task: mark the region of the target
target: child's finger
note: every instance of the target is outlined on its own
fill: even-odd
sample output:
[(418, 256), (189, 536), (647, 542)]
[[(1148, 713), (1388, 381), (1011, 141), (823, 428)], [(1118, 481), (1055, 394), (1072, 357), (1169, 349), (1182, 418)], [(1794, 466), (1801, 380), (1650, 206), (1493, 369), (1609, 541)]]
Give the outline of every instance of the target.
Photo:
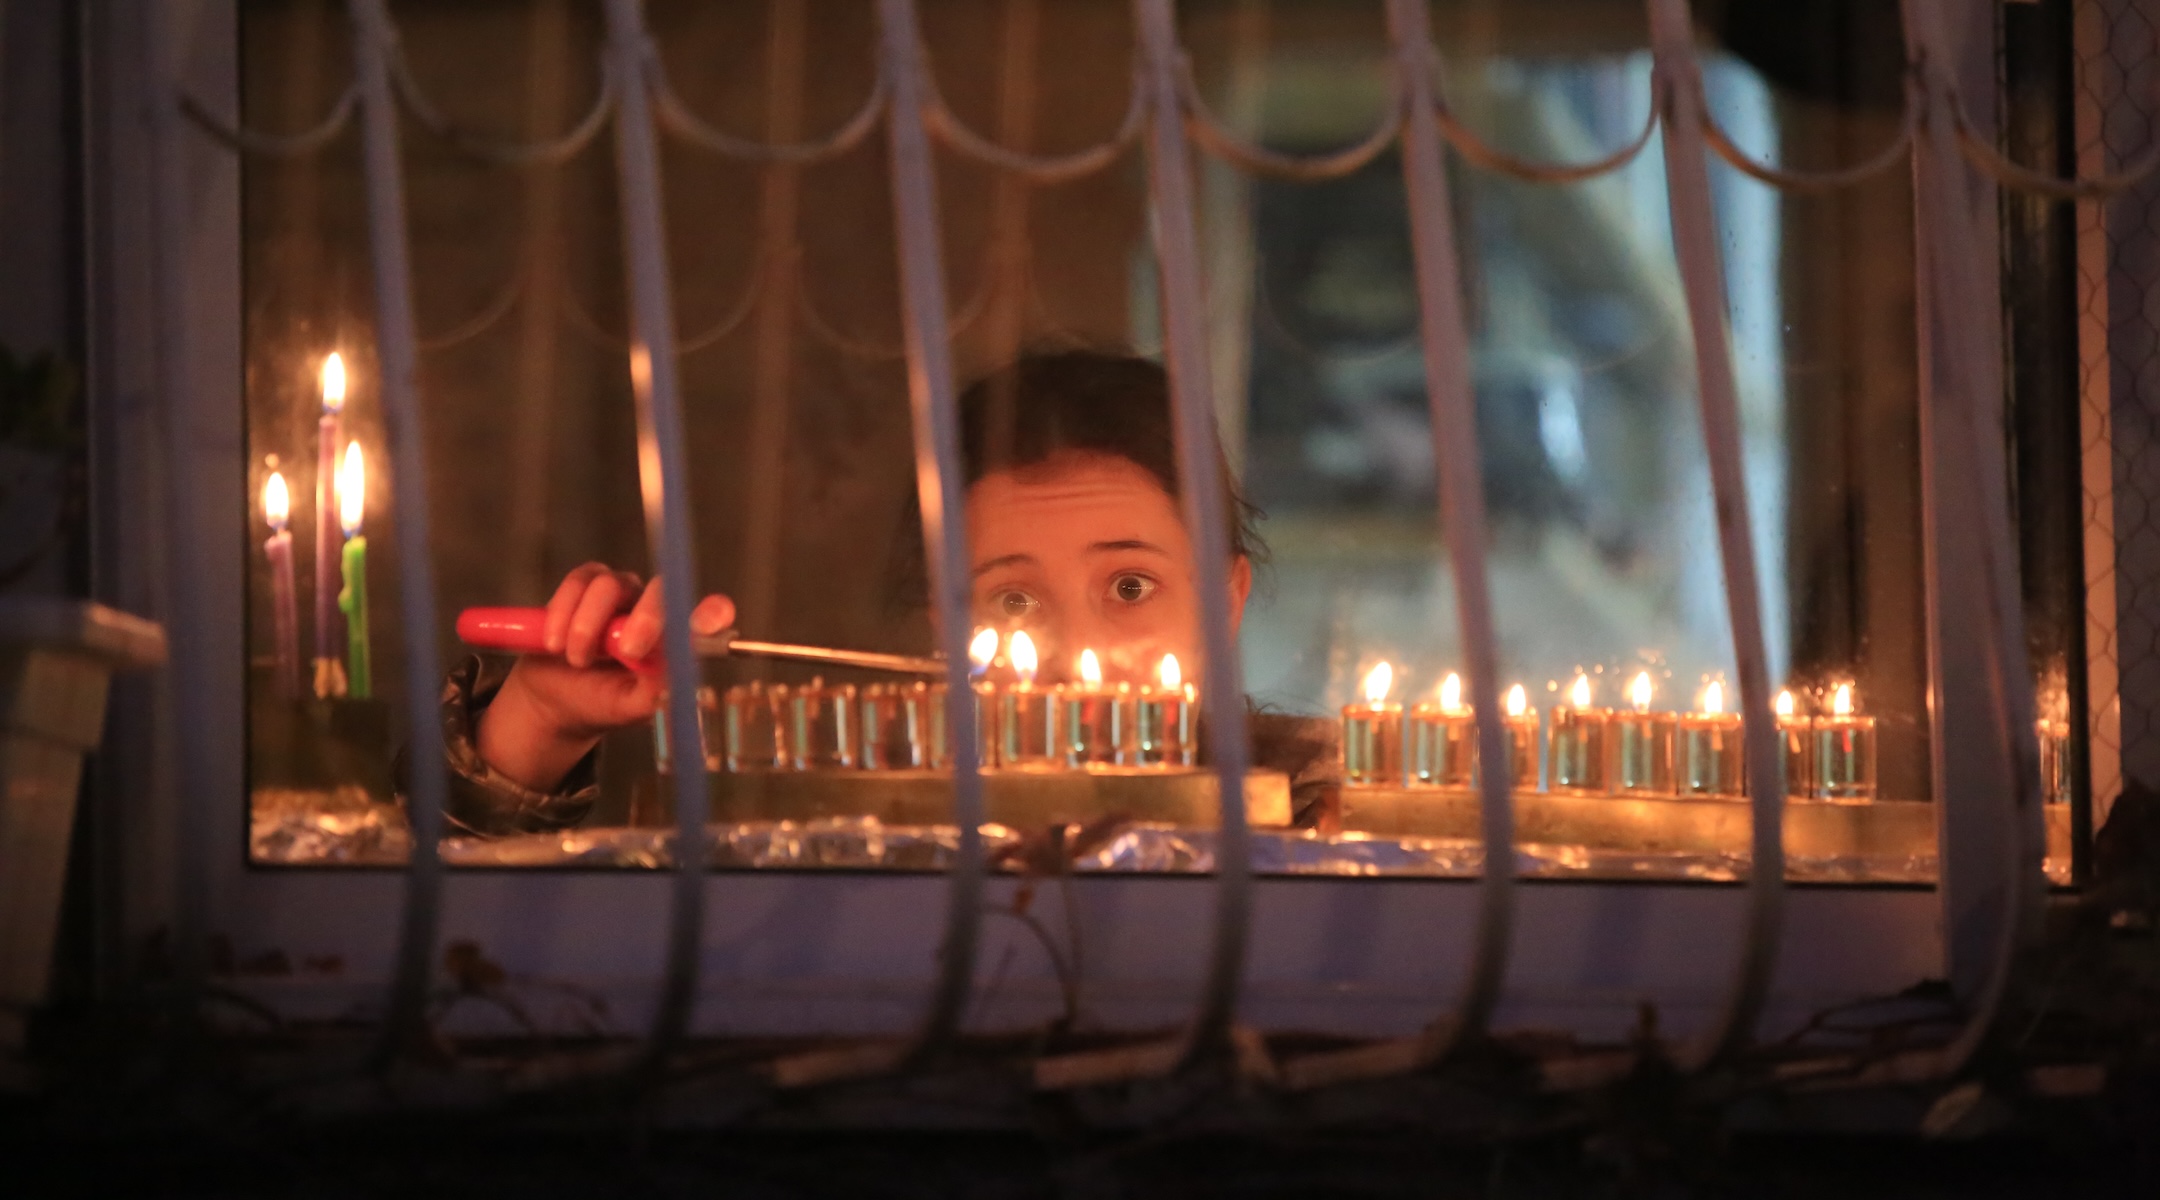
[(607, 626), (616, 614), (626, 593), (617, 577), (611, 573), (593, 579), (579, 600), (570, 620), (563, 650), (564, 656), (574, 667), (587, 667), (595, 661)]
[(646, 657), (657, 641), (662, 628), (664, 616), (664, 599), (661, 588), (661, 581), (656, 577), (643, 590), (626, 619), (619, 649), (624, 658), (634, 660)]
[(596, 578), (611, 574), (610, 568), (600, 562), (588, 562), (568, 572), (545, 607), (544, 644), (551, 653), (561, 653), (571, 620), (589, 584)]
[(729, 597), (723, 594), (711, 594), (702, 599), (693, 610), (691, 616), (691, 627), (694, 633), (702, 635), (716, 634), (729, 627), (735, 619), (735, 607)]

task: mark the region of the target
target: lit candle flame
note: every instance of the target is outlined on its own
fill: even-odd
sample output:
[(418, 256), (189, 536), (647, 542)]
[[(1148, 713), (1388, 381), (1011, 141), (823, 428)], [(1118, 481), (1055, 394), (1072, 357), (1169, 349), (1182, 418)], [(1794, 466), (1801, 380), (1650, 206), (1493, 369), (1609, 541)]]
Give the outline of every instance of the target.
[(1024, 631), (1014, 631), (1008, 643), (1008, 653), (1014, 669), (1022, 683), (1031, 683), (1037, 673), (1038, 655), (1031, 637)]
[(1778, 716), (1782, 718), (1790, 718), (1796, 714), (1796, 703), (1792, 692), (1788, 689), (1780, 692), (1775, 702), (1775, 709)]
[(1379, 704), (1384, 702), (1391, 687), (1393, 674), (1391, 665), (1385, 660), (1376, 665), (1366, 677), (1363, 684), (1363, 691), (1366, 701), (1370, 704)]
[(1578, 673), (1570, 689), (1570, 703), (1577, 709), (1586, 709), (1590, 706), (1592, 697), (1592, 685), (1587, 675)]
[(970, 642), (968, 652), (976, 674), (980, 674), (995, 660), (999, 646), (999, 636), (993, 628), (985, 627), (977, 632)]
[(1832, 705), (1833, 714), (1842, 718), (1853, 715), (1853, 685), (1848, 682), (1837, 684), (1833, 692)]
[(1724, 709), (1724, 690), (1721, 681), (1712, 680), (1705, 687), (1702, 698), (1703, 713), (1713, 715), (1723, 714)]
[(348, 538), (356, 535), (360, 531), (364, 506), (365, 472), (361, 450), (357, 442), (349, 442), (338, 479), (338, 495), (342, 529)]
[(274, 532), (283, 532), (289, 520), (289, 491), (281, 473), (273, 471), (266, 482), (263, 492), (263, 506), (266, 519)]
[(323, 410), (334, 413), (340, 412), (345, 401), (347, 384), (345, 368), (340, 354), (333, 352), (323, 362), (320, 375), (320, 384)]
[(1168, 690), (1176, 690), (1182, 686), (1182, 676), (1179, 663), (1174, 654), (1166, 653), (1159, 666), (1158, 676), (1161, 687)]
[(1458, 674), (1451, 672), (1443, 680), (1439, 689), (1439, 702), (1442, 709), (1448, 712), (1458, 712), (1462, 710), (1461, 697), (1461, 681)]
[(1083, 684), (1090, 688), (1100, 687), (1102, 681), (1102, 674), (1098, 658), (1092, 649), (1084, 649), (1079, 658), (1078, 671)]
[(1505, 705), (1508, 716), (1513, 717), (1521, 717), (1527, 710), (1527, 695), (1524, 686), (1518, 683), (1512, 686), (1507, 693), (1505, 699)]
[(1640, 672), (1631, 682), (1629, 688), (1629, 699), (1638, 712), (1647, 712), (1651, 705), (1653, 690), (1648, 671)]

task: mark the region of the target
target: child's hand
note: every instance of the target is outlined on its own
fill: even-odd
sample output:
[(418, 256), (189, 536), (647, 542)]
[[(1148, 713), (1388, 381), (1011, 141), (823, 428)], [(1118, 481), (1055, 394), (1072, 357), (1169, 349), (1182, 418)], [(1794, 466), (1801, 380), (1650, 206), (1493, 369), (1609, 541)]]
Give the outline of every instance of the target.
[[(551, 654), (522, 656), (474, 731), (480, 756), (504, 776), (536, 790), (551, 791), (607, 731), (651, 717), (666, 681), (658, 672), (633, 672), (611, 657), (604, 646), (605, 629), (616, 616), (628, 613), (620, 648), (626, 658), (644, 658), (658, 645), (663, 623), (663, 605), (658, 579), (643, 584), (637, 575), (592, 562), (570, 571), (546, 607), (545, 640)], [(710, 595), (690, 614), (693, 633), (713, 635), (733, 622), (734, 606), (726, 596)]]

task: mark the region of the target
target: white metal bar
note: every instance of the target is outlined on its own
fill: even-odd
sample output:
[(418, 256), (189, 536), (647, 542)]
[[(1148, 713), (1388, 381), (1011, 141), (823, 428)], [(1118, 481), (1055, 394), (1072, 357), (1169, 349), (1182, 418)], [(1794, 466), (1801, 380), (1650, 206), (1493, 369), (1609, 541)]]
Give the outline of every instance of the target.
[(892, 89), (887, 122), (892, 197), (902, 293), (918, 500), (922, 515), (932, 615), (947, 668), (947, 729), (953, 732), (954, 818), (959, 834), (958, 852), (950, 877), (936, 982), (911, 1058), (934, 1052), (958, 1031), (972, 984), (981, 923), (984, 853), (979, 828), (985, 817), (977, 739), (964, 733), (976, 727), (975, 695), (968, 678), (972, 578), (965, 531), (965, 485), (947, 320), (947, 300), (933, 158), (924, 116), (929, 88), (913, 0), (879, 0), (877, 7), (884, 67)]
[[(1962, 663), (1960, 672), (1977, 671), (1984, 698), (1969, 720), (1953, 725), (1938, 675), (1937, 763), (1943, 763), (1953, 741), (1959, 759), (1984, 765), (1937, 781), (1943, 900), (1957, 977), (1974, 978), (1959, 960), (1958, 942), (1978, 934), (1987, 946), (1968, 1023), (1935, 1060), (1938, 1073), (1955, 1072), (1985, 1038), (2007, 989), (2019, 940), (2036, 924), (2045, 887), (2034, 680), (2028, 666), (2001, 421), (2000, 330), (1977, 264), (1995, 256), (1975, 225), (1975, 208), (1993, 209), (1995, 189), (1982, 178), (1974, 195), (1959, 159), (1955, 113), (1961, 55), (1949, 39), (1935, 0), (1906, 0), (1902, 7), (1907, 41), (1926, 101), (1914, 161), (1923, 429), (1936, 565), (1931, 601), (1936, 637), (1971, 636), (1946, 628), (1952, 606), (1977, 618), (1976, 663)], [(1965, 72), (1964, 78), (1993, 80), (1991, 38), (1984, 71)], [(1949, 672), (1948, 644), (1936, 656), (1938, 672)], [(1992, 849), (2001, 864), (1982, 861)]]
[(696, 695), (700, 674), (689, 622), (696, 586), (684, 418), (680, 398), (675, 326), (665, 240), (660, 171), (645, 61), (651, 50), (644, 28), (641, 0), (606, 0), (607, 54), (621, 91), (616, 110), (617, 177), (631, 318), (629, 367), (637, 413), (640, 481), (651, 558), (658, 572), (663, 601), (663, 641), (668, 687), (664, 704), (675, 819), (675, 870), (670, 898), (665, 975), (641, 1068), (656, 1070), (685, 1031), (695, 999), (703, 926), (703, 881), (708, 790)]
[(1135, 0), (1134, 18), (1144, 70), (1135, 85), (1147, 89), (1149, 107), (1146, 134), (1151, 202), (1164, 327), (1164, 355), (1172, 392), (1182, 506), (1194, 547), (1205, 658), (1201, 674), (1209, 751), (1218, 775), (1221, 810), (1217, 862), (1216, 925), (1202, 991), (1183, 1055), (1187, 1061), (1224, 1043), (1234, 1020), (1243, 973), (1251, 903), (1249, 835), (1243, 798), (1249, 752), (1241, 662), (1230, 611), (1230, 553), (1211, 371), (1192, 170), (1179, 85), (1183, 51), (1178, 42), (1173, 0)]
[(383, 0), (350, 0), (356, 84), (359, 88), (364, 177), (377, 322), (379, 392), (389, 441), (392, 491), (400, 554), (400, 607), (405, 668), (405, 700), (410, 716), (408, 809), (413, 835), (399, 934), (399, 949), (381, 1050), (391, 1053), (421, 1031), (440, 916), (442, 881), (438, 850), (447, 788), (439, 700), (442, 672), (435, 634), (437, 626), (423, 434), (417, 384), (417, 349), (396, 108), (386, 63), (394, 33)]
[(1706, 159), (1706, 107), (1687, 0), (1648, 0), (1652, 43), (1666, 107), (1663, 134), (1671, 227), (1693, 336), (1701, 417), (1738, 678), (1739, 710), (1744, 720), (1747, 782), (1752, 813), (1751, 863), (1745, 936), (1730, 994), (1718, 1020), (1680, 1053), (1683, 1067), (1700, 1070), (1747, 1043), (1769, 993), (1781, 935), (1784, 885), (1782, 830), (1784, 796), (1743, 467), (1737, 388), (1731, 357), (1724, 287)]
[(1388, 15), (1406, 111), (1402, 159), (1420, 306), (1420, 325), (1442, 520), (1457, 600), (1460, 641), (1472, 697), (1478, 750), (1481, 835), (1485, 853), (1477, 934), (1471, 969), (1453, 1020), (1436, 1025), (1425, 1054), (1430, 1062), (1464, 1039), (1483, 1034), (1506, 976), (1513, 911), (1513, 819), (1506, 736), (1502, 713), (1496, 633), (1485, 554), (1486, 520), (1470, 348), (1463, 311), (1452, 203), (1436, 114), (1438, 57), (1432, 45), (1426, 0), (1388, 0)]

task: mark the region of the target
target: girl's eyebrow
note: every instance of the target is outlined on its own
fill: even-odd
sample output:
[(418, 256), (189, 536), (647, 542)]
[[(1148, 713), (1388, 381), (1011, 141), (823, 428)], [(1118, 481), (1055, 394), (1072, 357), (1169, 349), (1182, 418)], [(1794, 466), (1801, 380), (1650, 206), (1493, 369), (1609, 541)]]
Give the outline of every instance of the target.
[(1089, 548), (1090, 553), (1130, 551), (1144, 551), (1168, 557), (1168, 552), (1155, 544), (1139, 539), (1122, 539), (1092, 543)]
[(1013, 553), (989, 560), (977, 565), (973, 570), (972, 575), (978, 578), (987, 573), (1003, 567), (1027, 564), (1033, 564), (1035, 560), (1032, 555), (1024, 553)]

